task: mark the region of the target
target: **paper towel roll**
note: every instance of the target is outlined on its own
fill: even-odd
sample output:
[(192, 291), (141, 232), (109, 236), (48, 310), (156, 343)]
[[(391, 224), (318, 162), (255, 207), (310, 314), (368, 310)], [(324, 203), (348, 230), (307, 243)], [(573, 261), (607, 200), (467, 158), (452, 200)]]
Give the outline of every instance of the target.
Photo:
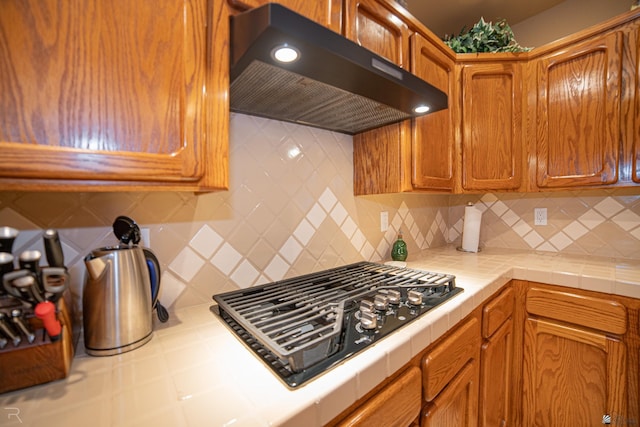
[(462, 250), (469, 252), (478, 252), (481, 221), (482, 215), (483, 212), (479, 209), (472, 205), (467, 205), (465, 209), (462, 240)]

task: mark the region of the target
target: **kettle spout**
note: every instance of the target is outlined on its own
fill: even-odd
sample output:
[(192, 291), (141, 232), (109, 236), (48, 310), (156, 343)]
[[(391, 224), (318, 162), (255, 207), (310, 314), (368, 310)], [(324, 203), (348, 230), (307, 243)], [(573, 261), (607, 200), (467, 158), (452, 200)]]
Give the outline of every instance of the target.
[(107, 257), (103, 256), (104, 257), (96, 257), (92, 258), (92, 255), (87, 255), (84, 260), (87, 271), (92, 280), (97, 280), (104, 272), (107, 265)]

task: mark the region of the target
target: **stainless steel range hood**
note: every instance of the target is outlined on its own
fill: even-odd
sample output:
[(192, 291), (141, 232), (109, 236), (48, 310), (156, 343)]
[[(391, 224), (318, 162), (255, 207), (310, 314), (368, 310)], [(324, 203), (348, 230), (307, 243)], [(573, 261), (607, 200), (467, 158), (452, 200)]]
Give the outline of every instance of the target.
[[(396, 65), (334, 32), (278, 4), (271, 3), (231, 17), (230, 106), (232, 111), (313, 126), (349, 134), (354, 134), (425, 114), (415, 112), (414, 108), (425, 105), (430, 113), (447, 107), (447, 95), (441, 91)], [(275, 48), (285, 45), (300, 54), (294, 62), (280, 63), (275, 58)]]

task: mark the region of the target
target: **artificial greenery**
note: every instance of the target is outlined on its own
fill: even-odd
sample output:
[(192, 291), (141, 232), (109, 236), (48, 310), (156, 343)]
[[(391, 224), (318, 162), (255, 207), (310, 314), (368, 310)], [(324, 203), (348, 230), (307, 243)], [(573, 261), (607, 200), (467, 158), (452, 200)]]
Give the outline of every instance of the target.
[(466, 27), (463, 28), (458, 36), (445, 36), (444, 41), (447, 45), (457, 53), (499, 52), (521, 52), (528, 51), (532, 48), (523, 47), (516, 42), (513, 32), (504, 18), (495, 23), (485, 21), (482, 17), (470, 30), (466, 31)]

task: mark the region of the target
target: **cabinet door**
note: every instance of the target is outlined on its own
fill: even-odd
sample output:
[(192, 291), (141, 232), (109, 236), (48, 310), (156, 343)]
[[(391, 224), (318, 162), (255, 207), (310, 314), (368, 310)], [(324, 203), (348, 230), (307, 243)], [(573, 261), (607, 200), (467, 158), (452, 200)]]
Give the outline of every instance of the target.
[(454, 60), (450, 58), (419, 34), (415, 33), (411, 37), (412, 58), (411, 58), (412, 72), (416, 75), (449, 95), (449, 108), (414, 119), (412, 141), (412, 183), (414, 188), (425, 189), (446, 190), (451, 191), (453, 187), (454, 167), (454, 138), (452, 112), (454, 77)]
[(618, 32), (613, 32), (586, 42), (569, 47), (541, 58), (537, 66), (537, 81), (536, 158), (537, 162), (536, 183), (540, 188), (567, 187), (612, 184), (618, 181), (619, 152), (621, 128), (620, 115), (621, 72), (622, 61), (621, 56), (623, 36)]
[[(221, 166), (224, 170), (216, 182), (226, 187), (226, 150), (208, 152), (204, 144), (207, 139), (221, 138), (227, 146), (227, 124), (209, 134), (205, 125), (207, 64), (208, 30), (207, 19), (210, 12), (205, 0), (112, 1), (8, 0), (3, 2), (0, 17), (0, 142), (0, 177), (18, 180), (84, 180), (89, 182), (120, 181), (191, 183), (201, 180), (207, 168)], [(212, 68), (216, 71), (225, 68), (216, 63)], [(216, 95), (217, 83), (208, 87)]]
[(522, 128), (522, 88), (521, 65), (516, 63), (469, 64), (462, 67), (462, 185), (464, 190), (516, 190), (522, 186), (522, 147), (523, 143)]
[(480, 347), (480, 323), (475, 317), (471, 319), (456, 327), (452, 334), (425, 355), (422, 360), (423, 382), (423, 394), (426, 401), (433, 401), (470, 360), (478, 360)]
[(626, 408), (627, 391), (626, 384), (626, 352), (624, 344), (618, 340), (604, 333), (556, 322), (529, 317), (525, 322), (523, 400), (523, 426), (597, 426), (603, 424), (603, 417), (609, 416), (613, 419), (627, 419)]
[(513, 364), (512, 356), (513, 340), (513, 323), (510, 318), (500, 327), (496, 333), (486, 340), (482, 346), (480, 359), (481, 363), (480, 390), (479, 410), (480, 414), (479, 425), (483, 427), (505, 427), (512, 426), (510, 409), (512, 390), (512, 376), (511, 372)]
[(513, 425), (511, 410), (511, 401), (514, 387), (513, 380), (513, 345), (514, 335), (513, 331), (514, 293), (512, 289), (508, 288), (490, 302), (483, 307), (482, 334), (484, 341), (481, 349), (480, 362), (479, 425), (485, 427), (505, 427)]
[[(279, 0), (276, 2), (296, 12), (339, 33), (341, 32), (342, 16), (342, 0), (327, 0), (319, 1), (297, 0)], [(257, 7), (269, 3), (271, 0), (227, 0), (232, 7), (239, 9), (248, 9)]]
[(406, 176), (410, 169), (410, 121), (405, 121), (364, 132), (353, 136), (354, 196), (363, 195), (393, 193), (411, 190), (410, 182)]
[(421, 420), (421, 427), (440, 427), (445, 426), (468, 427), (477, 426), (478, 386), (478, 365), (476, 360), (471, 360), (460, 372), (434, 400), (426, 404)]
[(376, 427), (380, 426), (397, 427), (406, 427), (419, 417), (421, 405), (421, 374), (419, 368), (411, 367), (350, 415), (337, 425), (341, 427)]
[(345, 37), (372, 51), (403, 68), (408, 69), (409, 41), (409, 27), (397, 17), (390, 8), (382, 2), (375, 0), (346, 0), (345, 5), (345, 12), (344, 33)]
[[(354, 151), (354, 195), (394, 193), (411, 190), (410, 164), (411, 120), (401, 122), (358, 134), (353, 137)], [(402, 67), (408, 70), (409, 44), (409, 27), (397, 17), (389, 6), (376, 0), (346, 0), (345, 8), (344, 35), (351, 40)]]

